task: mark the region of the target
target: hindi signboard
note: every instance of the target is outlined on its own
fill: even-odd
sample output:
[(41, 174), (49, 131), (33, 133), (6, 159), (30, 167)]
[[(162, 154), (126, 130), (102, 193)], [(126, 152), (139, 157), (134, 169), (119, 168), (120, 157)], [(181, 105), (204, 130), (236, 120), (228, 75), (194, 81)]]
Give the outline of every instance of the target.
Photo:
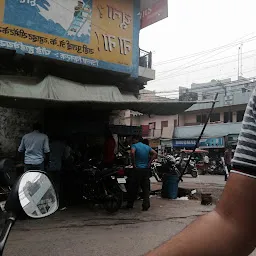
[(139, 49), (138, 45), (140, 25), (139, 12), (139, 3), (135, 0), (130, 1), (102, 0), (18, 0), (0, 0), (0, 48), (15, 50), (19, 53), (24, 54), (32, 54), (64, 61), (131, 74), (133, 77), (137, 77), (138, 71)]

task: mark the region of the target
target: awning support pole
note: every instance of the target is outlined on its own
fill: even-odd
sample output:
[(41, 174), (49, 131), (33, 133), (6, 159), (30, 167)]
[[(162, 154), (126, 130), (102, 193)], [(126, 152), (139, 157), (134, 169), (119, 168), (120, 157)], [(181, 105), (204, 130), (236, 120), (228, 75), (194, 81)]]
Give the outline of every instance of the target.
[(218, 92), (217, 94), (216, 92), (214, 100), (212, 103), (212, 106), (209, 113), (205, 123), (204, 124), (203, 128), (198, 138), (191, 154), (190, 155), (188, 160), (179, 178), (179, 181), (183, 181), (182, 178), (188, 166), (195, 151), (198, 147), (199, 143), (204, 132), (209, 121), (211, 115), (215, 106), (216, 101), (218, 96)]

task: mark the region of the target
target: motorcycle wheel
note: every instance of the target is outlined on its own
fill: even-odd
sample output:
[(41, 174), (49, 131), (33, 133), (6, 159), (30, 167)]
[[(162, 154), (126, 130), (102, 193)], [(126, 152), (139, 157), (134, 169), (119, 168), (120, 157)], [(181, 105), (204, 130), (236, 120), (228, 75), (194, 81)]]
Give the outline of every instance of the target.
[[(110, 195), (108, 195), (104, 200), (103, 205), (104, 209), (108, 212), (110, 213), (114, 213), (118, 211), (121, 207), (122, 202), (118, 197)], [(121, 205), (120, 203), (121, 201)]]
[(197, 178), (198, 174), (198, 171), (197, 170), (193, 170), (192, 169), (191, 174), (193, 178)]

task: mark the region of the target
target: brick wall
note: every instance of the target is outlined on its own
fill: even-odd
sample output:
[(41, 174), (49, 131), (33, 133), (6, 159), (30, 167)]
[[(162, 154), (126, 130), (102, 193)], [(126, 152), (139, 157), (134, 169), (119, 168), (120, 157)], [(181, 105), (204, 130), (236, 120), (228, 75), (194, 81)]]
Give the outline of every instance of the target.
[(15, 157), (17, 153), (17, 149), (19, 145), (21, 139), (23, 135), (32, 130), (32, 126), (34, 122), (42, 120), (42, 116), (40, 111), (34, 110), (14, 109), (8, 108), (4, 108), (0, 107), (0, 157)]

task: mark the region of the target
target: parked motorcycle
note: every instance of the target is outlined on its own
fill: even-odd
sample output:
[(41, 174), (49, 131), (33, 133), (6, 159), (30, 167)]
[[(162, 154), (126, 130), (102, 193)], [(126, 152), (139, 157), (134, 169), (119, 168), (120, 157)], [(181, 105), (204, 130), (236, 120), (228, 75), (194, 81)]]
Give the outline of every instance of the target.
[[(197, 178), (198, 174), (198, 171), (196, 167), (196, 161), (192, 158), (189, 163), (184, 174), (184, 175), (186, 174), (190, 174), (193, 178)], [(177, 157), (176, 160), (176, 165), (180, 172), (181, 173), (183, 172), (188, 160), (189, 160), (189, 158), (185, 158)]]
[(22, 175), (20, 179), (16, 183), (13, 187), (8, 198), (6, 202), (5, 208), (7, 212), (7, 216), (4, 227), (1, 234), (0, 241), (0, 256), (3, 255), (3, 251), (8, 238), (10, 232), (16, 220), (21, 214), (25, 214), (29, 217), (36, 219), (46, 217), (54, 213), (58, 208), (58, 202), (56, 193), (54, 188), (51, 182), (45, 173), (38, 171), (29, 171)]
[(162, 167), (162, 164), (158, 162), (153, 162), (151, 165), (151, 175), (158, 181), (156, 182), (161, 182), (162, 178), (162, 174), (160, 172), (159, 174), (158, 168)]
[(225, 169), (221, 160), (215, 160), (217, 161), (212, 161), (212, 162), (209, 168), (208, 173), (212, 175), (225, 175)]
[(11, 190), (11, 188), (14, 184), (15, 183), (18, 176), (16, 170), (14, 163), (11, 159), (3, 159), (1, 160), (0, 161), (0, 203), (6, 201), (9, 194)]
[[(163, 174), (170, 173), (180, 176), (181, 173), (180, 172), (176, 165), (176, 158), (171, 155), (167, 155), (169, 156), (162, 156), (162, 158), (161, 163), (157, 162), (153, 163), (153, 167), (152, 168), (154, 172), (153, 173), (157, 180), (159, 176), (161, 182), (163, 175)], [(155, 175), (154, 174), (155, 171)]]
[(84, 168), (81, 173), (82, 189), (82, 193), (83, 199), (87, 200), (93, 204), (102, 204), (105, 210), (111, 213), (118, 211), (121, 207), (123, 202), (123, 195), (126, 191), (124, 184), (126, 183), (125, 179), (121, 179), (117, 177), (120, 170), (120, 167), (106, 168), (101, 169), (98, 167), (92, 165), (88, 168)]

